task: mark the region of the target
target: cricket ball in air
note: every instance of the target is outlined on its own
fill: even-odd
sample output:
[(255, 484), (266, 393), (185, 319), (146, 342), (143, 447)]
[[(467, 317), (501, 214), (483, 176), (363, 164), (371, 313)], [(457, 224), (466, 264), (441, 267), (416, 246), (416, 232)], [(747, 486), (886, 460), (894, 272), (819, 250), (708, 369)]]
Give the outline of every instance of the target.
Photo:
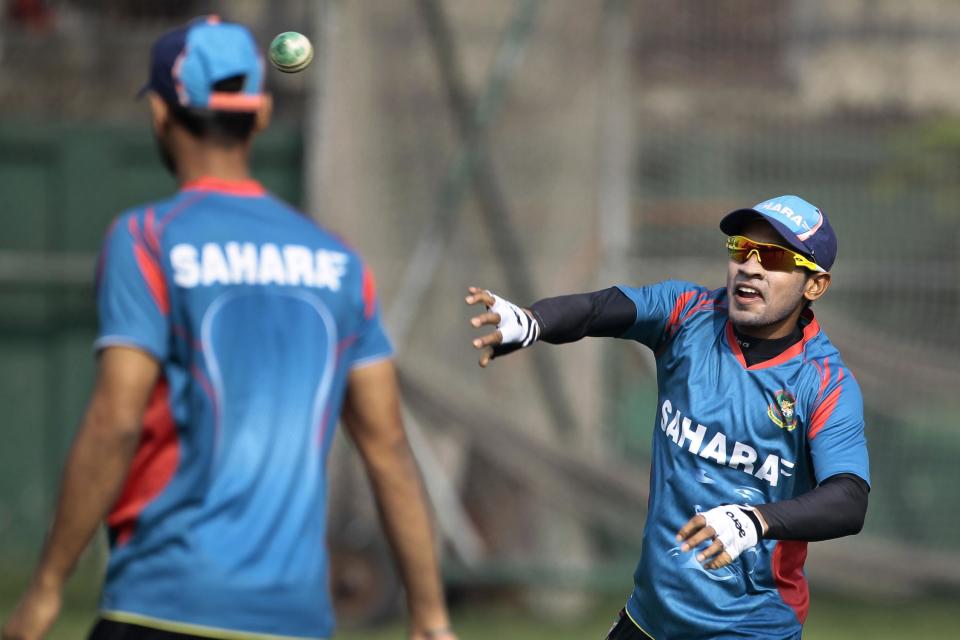
[(269, 47), (268, 56), (271, 63), (281, 72), (290, 73), (298, 72), (306, 68), (311, 62), (313, 58), (313, 48), (309, 39), (301, 33), (291, 31), (281, 33), (274, 38)]

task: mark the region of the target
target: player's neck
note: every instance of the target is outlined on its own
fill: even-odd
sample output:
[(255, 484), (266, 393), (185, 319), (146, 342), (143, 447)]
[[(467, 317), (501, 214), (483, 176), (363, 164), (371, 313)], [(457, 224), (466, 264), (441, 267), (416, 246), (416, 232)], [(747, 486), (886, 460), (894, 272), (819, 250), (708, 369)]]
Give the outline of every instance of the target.
[(204, 145), (197, 145), (192, 149), (184, 151), (177, 160), (177, 178), (180, 184), (185, 184), (204, 177), (210, 177), (230, 181), (246, 180), (251, 178), (249, 166), (249, 149), (247, 145), (238, 146), (226, 149)]

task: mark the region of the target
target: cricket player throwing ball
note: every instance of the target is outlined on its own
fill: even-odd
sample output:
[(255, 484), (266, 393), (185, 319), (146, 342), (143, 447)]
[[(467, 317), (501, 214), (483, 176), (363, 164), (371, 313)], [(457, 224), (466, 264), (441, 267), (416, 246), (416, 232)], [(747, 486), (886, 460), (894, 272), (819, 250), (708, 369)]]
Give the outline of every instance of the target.
[(669, 281), (638, 288), (619, 286), (595, 292), (543, 299), (524, 309), (481, 288), (470, 288), (467, 304), (484, 304), (488, 309), (470, 320), (474, 327), (495, 326), (496, 330), (473, 340), (485, 368), (491, 359), (540, 341), (559, 345), (586, 337), (615, 337), (642, 342), (655, 352), (658, 376), (658, 408), (654, 423), (649, 508), (632, 592), (607, 640), (750, 638), (780, 640), (800, 638), (810, 597), (803, 569), (808, 542), (859, 533), (865, 517), (870, 482), (861, 393), (858, 384), (819, 325), (809, 306), (828, 290), (837, 248), (836, 236), (824, 212), (796, 196), (782, 196), (728, 214), (720, 223), (728, 248), (726, 288), (711, 290), (686, 282)]

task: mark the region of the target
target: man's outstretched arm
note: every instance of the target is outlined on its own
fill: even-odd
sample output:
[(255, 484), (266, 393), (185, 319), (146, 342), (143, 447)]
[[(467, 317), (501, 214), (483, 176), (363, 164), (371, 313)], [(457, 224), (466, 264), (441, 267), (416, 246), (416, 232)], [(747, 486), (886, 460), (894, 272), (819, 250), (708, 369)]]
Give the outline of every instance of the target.
[(467, 304), (484, 304), (487, 310), (471, 319), (471, 324), (477, 328), (487, 325), (497, 327), (496, 331), (477, 338), (473, 342), (474, 347), (485, 351), (480, 360), (480, 365), (486, 367), (491, 359), (530, 345), (536, 341), (558, 344), (573, 342), (586, 337), (618, 337), (628, 330), (636, 319), (636, 305), (616, 287), (594, 292), (567, 295), (542, 299), (523, 309), (483, 289), (470, 287), (466, 300)]
[(406, 591), (410, 620), (410, 640), (456, 640), (451, 630), (440, 579), (431, 519), (419, 471), (407, 440), (401, 417), (396, 373), (392, 361), (385, 360), (355, 369), (350, 373), (346, 398), (342, 415), (344, 423), (360, 453), (370, 480), (386, 534), (393, 550)]
[(78, 433), (72, 446), (65, 469), (54, 522), (29, 588), (4, 626), (2, 636), (6, 640), (39, 640), (48, 632), (59, 612), (63, 585), (102, 521), (118, 497), (139, 441), (142, 415), (159, 373), (159, 366), (153, 358), (139, 350), (123, 347), (110, 347), (101, 352), (95, 389)]

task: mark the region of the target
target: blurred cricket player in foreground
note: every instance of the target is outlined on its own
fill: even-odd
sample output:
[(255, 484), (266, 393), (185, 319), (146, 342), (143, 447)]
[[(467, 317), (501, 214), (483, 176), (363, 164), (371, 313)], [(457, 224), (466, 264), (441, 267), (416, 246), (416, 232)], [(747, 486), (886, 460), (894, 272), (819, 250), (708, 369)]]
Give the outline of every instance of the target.
[(592, 336), (631, 339), (650, 347), (656, 355), (659, 395), (654, 427), (649, 505), (634, 589), (607, 639), (696, 640), (738, 638), (781, 640), (800, 638), (810, 597), (803, 569), (808, 542), (859, 533), (865, 517), (870, 482), (861, 391), (809, 307), (828, 290), (837, 249), (836, 236), (825, 214), (797, 196), (782, 196), (728, 214), (719, 225), (728, 238), (727, 287), (711, 291), (691, 283), (671, 281), (638, 288), (619, 286), (596, 292), (543, 299), (525, 310), (483, 289), (470, 288), (467, 304), (484, 304), (489, 310), (471, 319), (473, 327), (496, 326), (497, 330), (472, 341), (483, 353), (479, 364), (486, 366), (492, 358), (541, 341), (557, 344)]
[(145, 89), (160, 154), (181, 185), (178, 194), (167, 200), (137, 207), (121, 215), (107, 233), (98, 268), (98, 374), (93, 395), (68, 459), (55, 520), (31, 585), (2, 630), (5, 640), (42, 639), (57, 617), (64, 582), (105, 517), (111, 551), (93, 640), (220, 638), (328, 638), (334, 631), (334, 616), (328, 592), (328, 557), (325, 550), (326, 462), (338, 417), (342, 417), (363, 459), (406, 590), (411, 640), (453, 640), (440, 582), (428, 506), (402, 424), (391, 347), (382, 328), (372, 276), (354, 250), (272, 195), (249, 175), (251, 138), (268, 124), (272, 100), (263, 91), (263, 61), (248, 29), (208, 16), (163, 36), (153, 46), (149, 81)]

